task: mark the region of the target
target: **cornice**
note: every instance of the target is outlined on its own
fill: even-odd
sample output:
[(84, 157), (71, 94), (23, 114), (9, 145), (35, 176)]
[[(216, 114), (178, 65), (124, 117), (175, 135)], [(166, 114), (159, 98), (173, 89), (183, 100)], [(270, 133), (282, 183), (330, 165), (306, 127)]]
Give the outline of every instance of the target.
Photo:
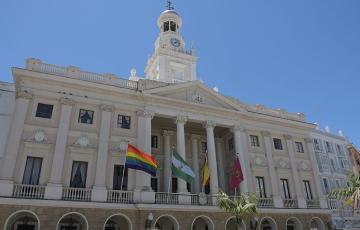
[(115, 109), (115, 107), (111, 105), (103, 104), (102, 103), (99, 107), (102, 111), (109, 112), (113, 112)]
[(260, 132), (262, 136), (266, 136), (267, 137), (271, 136), (271, 133), (268, 131), (265, 130)]
[(216, 122), (214, 121), (209, 120), (209, 121), (204, 122), (203, 125), (204, 128), (212, 128), (212, 129), (216, 127)]
[(183, 115), (178, 115), (176, 118), (175, 122), (176, 124), (180, 123), (185, 124), (187, 122), (188, 118), (187, 116)]
[(291, 140), (294, 138), (290, 135), (286, 134), (285, 136), (284, 134), (284, 139), (287, 140)]
[(67, 105), (72, 106), (76, 104), (76, 101), (75, 100), (63, 97), (64, 98), (60, 98), (60, 101), (61, 105)]
[(139, 110), (136, 112), (137, 116), (147, 118), (153, 119), (153, 118), (155, 114), (155, 112), (150, 110)]
[(34, 94), (25, 90), (20, 90), (22, 91), (17, 91), (16, 94), (16, 98), (20, 98), (29, 100), (33, 99), (34, 95)]

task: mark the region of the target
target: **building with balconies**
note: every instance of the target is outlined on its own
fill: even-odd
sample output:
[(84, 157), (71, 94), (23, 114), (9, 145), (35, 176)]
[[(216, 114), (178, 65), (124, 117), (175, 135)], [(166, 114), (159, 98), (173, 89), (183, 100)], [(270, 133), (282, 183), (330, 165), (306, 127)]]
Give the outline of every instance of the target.
[[(341, 131), (338, 135), (330, 132), (328, 128), (324, 130), (317, 129), (313, 131), (314, 150), (317, 162), (321, 184), (322, 184), (323, 193), (328, 195), (332, 191), (342, 188), (346, 188), (350, 186), (350, 182), (348, 181), (348, 177), (353, 171), (353, 160), (348, 148), (349, 143), (347, 138), (343, 136)], [(344, 200), (330, 197), (328, 206), (332, 211), (332, 216), (333, 222), (336, 226), (336, 229), (350, 229), (358, 224), (356, 220), (357, 217), (354, 217), (352, 206), (344, 206)]]
[[(244, 229), (252, 229), (257, 223), (257, 229), (265, 230), (286, 229), (327, 229), (331, 218), (318, 169), (312, 133), (316, 126), (306, 121), (304, 114), (296, 114), (267, 108), (260, 105), (249, 105), (215, 91), (196, 79), (196, 58), (194, 49), (187, 50), (179, 31), (183, 23), (178, 13), (169, 8), (160, 15), (158, 22), (160, 33), (155, 46), (155, 51), (147, 63), (145, 79), (138, 77), (135, 70), (131, 71), (130, 80), (109, 74), (90, 73), (73, 66), (64, 67), (45, 63), (37, 59), (28, 59), (25, 68), (16, 67), (12, 69), (15, 91), (14, 111), (3, 155), (0, 155), (0, 228), (17, 230), (22, 229), (92, 230), (141, 229), (146, 227), (169, 230), (190, 229), (195, 230), (235, 229), (234, 217), (216, 207), (218, 189), (235, 196), (229, 189), (229, 182), (235, 157), (239, 157), (245, 178), (237, 190), (243, 193), (254, 193), (258, 195), (259, 218), (244, 221)], [(135, 145), (155, 158), (159, 166), (156, 177), (124, 166), (127, 143)], [(196, 175), (191, 184), (172, 176), (170, 156), (173, 148), (189, 163)], [(206, 153), (210, 169), (210, 186), (201, 187), (201, 174)]]

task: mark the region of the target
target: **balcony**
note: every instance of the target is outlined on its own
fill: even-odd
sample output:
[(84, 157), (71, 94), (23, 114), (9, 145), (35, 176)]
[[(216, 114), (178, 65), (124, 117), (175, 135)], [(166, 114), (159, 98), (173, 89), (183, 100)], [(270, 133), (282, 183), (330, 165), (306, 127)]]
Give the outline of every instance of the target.
[(298, 208), (298, 203), (297, 199), (284, 199), (284, 207), (287, 208)]
[(320, 201), (318, 200), (306, 200), (307, 207), (310, 209), (316, 209), (320, 208)]
[(14, 184), (13, 197), (19, 198), (36, 199), (44, 199), (45, 190), (45, 186), (35, 185), (17, 184), (15, 186)]
[(273, 199), (271, 198), (258, 198), (258, 202), (257, 206), (260, 208), (272, 208), (273, 206)]
[(62, 196), (62, 200), (77, 201), (91, 201), (91, 190), (93, 189), (87, 188), (76, 188), (67, 187), (63, 188)]
[(158, 204), (179, 204), (179, 194), (173, 193), (167, 193), (157, 192), (155, 195), (155, 203)]
[(133, 203), (133, 192), (129, 191), (113, 190), (108, 190), (107, 195), (107, 202), (112, 203)]

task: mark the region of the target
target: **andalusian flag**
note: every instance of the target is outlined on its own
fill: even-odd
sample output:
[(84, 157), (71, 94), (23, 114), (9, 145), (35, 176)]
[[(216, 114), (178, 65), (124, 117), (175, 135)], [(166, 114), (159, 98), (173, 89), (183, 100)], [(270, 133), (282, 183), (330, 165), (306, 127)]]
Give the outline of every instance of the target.
[(183, 158), (174, 150), (173, 152), (172, 159), (172, 164), (171, 169), (172, 167), (172, 172), (175, 176), (184, 180), (185, 181), (190, 183), (195, 177), (195, 174)]
[(129, 168), (143, 171), (152, 175), (152, 176), (156, 176), (157, 165), (157, 161), (148, 154), (142, 151), (134, 146), (130, 144), (128, 144), (128, 148), (126, 157), (126, 161), (125, 165)]
[(203, 170), (203, 179), (202, 184), (204, 187), (208, 185), (210, 181), (210, 173), (209, 169), (208, 160), (207, 154), (206, 153), (205, 160)]

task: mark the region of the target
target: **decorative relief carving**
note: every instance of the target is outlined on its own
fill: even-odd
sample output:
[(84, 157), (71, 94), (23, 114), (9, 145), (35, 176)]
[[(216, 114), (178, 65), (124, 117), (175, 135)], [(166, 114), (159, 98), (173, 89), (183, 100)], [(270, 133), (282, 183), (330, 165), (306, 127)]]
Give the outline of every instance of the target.
[(202, 95), (198, 92), (195, 91), (191, 96), (191, 98), (190, 98), (192, 102), (198, 103), (202, 103), (200, 104), (204, 103), (204, 99)]
[(289, 163), (287, 159), (282, 158), (278, 160), (277, 164), (279, 168), (283, 168), (286, 169), (290, 168), (290, 167)]
[(212, 121), (207, 121), (203, 123), (203, 127), (206, 128), (215, 128), (216, 124), (216, 122)]
[(115, 108), (115, 107), (111, 105), (102, 104), (99, 106), (102, 111), (111, 112), (113, 112)]
[(233, 132), (237, 131), (244, 132), (245, 132), (245, 128), (240, 124), (237, 124), (233, 126), (232, 131)]
[(76, 102), (73, 100), (68, 98), (62, 97), (64, 98), (60, 98), (60, 103), (63, 105), (67, 105), (71, 106), (75, 105)]
[(45, 131), (41, 129), (37, 129), (39, 130), (36, 130), (32, 136), (28, 139), (29, 142), (40, 143), (45, 144), (43, 143), (48, 143), (47, 136), (46, 138)]
[(184, 123), (185, 124), (187, 122), (188, 118), (187, 116), (182, 115), (178, 115), (175, 121), (177, 123)]
[(154, 117), (155, 113), (154, 111), (148, 110), (139, 110), (136, 112), (137, 116), (141, 117), (150, 118), (152, 119)]
[(257, 166), (266, 166), (267, 164), (267, 162), (265, 158), (263, 157), (257, 156), (253, 158), (254, 165)]
[(306, 171), (310, 171), (311, 169), (311, 168), (307, 162), (303, 161), (299, 162), (297, 166), (299, 170)]
[(25, 90), (23, 91), (17, 91), (16, 94), (16, 98), (21, 98), (31, 100), (34, 96), (33, 94)]
[(79, 137), (74, 144), (74, 145), (79, 146), (83, 148), (90, 147), (90, 142), (89, 138), (85, 135), (83, 135)]

